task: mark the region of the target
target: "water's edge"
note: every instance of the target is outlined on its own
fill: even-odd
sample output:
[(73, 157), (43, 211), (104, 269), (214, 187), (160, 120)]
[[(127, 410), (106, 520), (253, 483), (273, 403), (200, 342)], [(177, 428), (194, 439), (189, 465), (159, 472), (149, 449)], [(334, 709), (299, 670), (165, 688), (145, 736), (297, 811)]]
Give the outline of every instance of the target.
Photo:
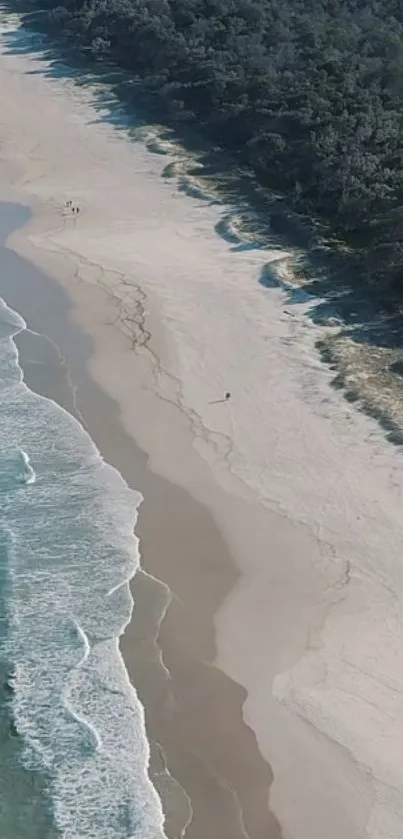
[[(133, 602), (128, 584), (139, 565), (137, 541), (132, 534), (142, 496), (130, 489), (115, 468), (107, 465), (79, 421), (51, 399), (34, 393), (25, 384), (14, 337), (23, 334), (26, 326), (20, 315), (3, 304), (0, 314), (1, 376), (1, 461), (2, 519), (0, 528), (3, 578), (3, 619), (2, 655), (4, 695), (3, 709), (14, 718), (3, 726), (3, 766), (7, 770), (9, 752), (13, 771), (13, 789), (4, 794), (2, 835), (8, 837), (64, 835), (71, 830), (81, 837), (162, 836), (163, 817), (160, 803), (148, 778), (149, 747), (145, 733), (143, 709), (129, 680), (118, 643), (132, 616)], [(12, 230), (30, 218), (27, 209), (5, 204), (0, 209), (0, 233), (4, 241)], [(25, 816), (22, 831), (18, 812), (20, 798)], [(26, 777), (39, 794), (26, 793)], [(45, 788), (49, 794), (44, 808), (40, 796)], [(27, 818), (27, 808), (34, 808), (36, 816)], [(89, 573), (94, 583), (89, 587), (84, 580)], [(6, 747), (8, 725), (10, 747)]]
[[(121, 427), (118, 406), (92, 381), (85, 368), (93, 352), (92, 339), (76, 327), (69, 316), (72, 304), (58, 284), (43, 275), (30, 263), (25, 263), (25, 271), (29, 268), (29, 286), (18, 274), (19, 257), (6, 248), (9, 269), (4, 276), (13, 276), (12, 282), (0, 281), (0, 293), (28, 318), (31, 330), (20, 333), (17, 339), (26, 381), (34, 391), (49, 396), (90, 427), (91, 436), (108, 461), (114, 464), (130, 486), (139, 488), (145, 498), (136, 530), (142, 541), (142, 564), (148, 573), (138, 572), (130, 583), (136, 605), (135, 620), (129, 623), (121, 640), (123, 656), (145, 711), (146, 728), (151, 748), (150, 777), (163, 802), (166, 835), (176, 839), (186, 834), (190, 839), (230, 832), (232, 839), (244, 839), (246, 829), (249, 836), (260, 835), (262, 828), (270, 839), (281, 837), (281, 828), (268, 806), (268, 791), (274, 779), (270, 767), (260, 753), (255, 734), (244, 721), (243, 708), (247, 695), (245, 689), (212, 665), (216, 658), (214, 616), (236, 582), (238, 573), (222, 537), (208, 512), (190, 494), (148, 470), (147, 457)], [(218, 571), (216, 580), (206, 573), (206, 548), (211, 543)], [(168, 586), (187, 602), (183, 613), (166, 604), (171, 595)], [(187, 533), (191, 522), (193, 532), (191, 574), (183, 574), (189, 549)], [(203, 605), (203, 623), (194, 634), (194, 610)], [(203, 719), (203, 740), (197, 742), (201, 708)], [(49, 390), (48, 379), (55, 365), (59, 367)], [(165, 546), (172, 561), (167, 564), (160, 552)], [(43, 314), (44, 299), (49, 320)], [(196, 698), (193, 684), (199, 685)], [(250, 783), (251, 771), (256, 782)]]

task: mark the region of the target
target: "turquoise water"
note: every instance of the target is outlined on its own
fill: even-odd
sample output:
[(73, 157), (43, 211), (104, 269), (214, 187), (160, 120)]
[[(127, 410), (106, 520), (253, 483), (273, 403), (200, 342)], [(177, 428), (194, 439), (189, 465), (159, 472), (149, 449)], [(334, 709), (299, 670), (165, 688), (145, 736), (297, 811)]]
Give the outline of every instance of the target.
[(0, 838), (7, 839), (145, 839), (163, 837), (161, 804), (147, 776), (148, 746), (145, 734), (143, 710), (131, 686), (118, 649), (118, 638), (131, 616), (132, 604), (128, 583), (138, 564), (138, 551), (133, 529), (141, 496), (129, 488), (116, 470), (105, 464), (93, 442), (77, 421), (52, 401), (30, 391), (24, 383), (13, 336), (26, 327), (23, 319), (0, 300), (0, 725), (1, 749), (0, 776)]

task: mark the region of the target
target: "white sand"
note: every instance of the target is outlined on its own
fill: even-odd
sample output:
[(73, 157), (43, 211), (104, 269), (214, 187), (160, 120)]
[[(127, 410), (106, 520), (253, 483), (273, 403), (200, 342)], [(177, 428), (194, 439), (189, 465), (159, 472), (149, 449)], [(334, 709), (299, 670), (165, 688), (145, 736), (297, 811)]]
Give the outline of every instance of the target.
[[(261, 265), (279, 254), (255, 251), (237, 253), (213, 232), (221, 210), (178, 194), (173, 183), (159, 177), (170, 158), (155, 157), (102, 120), (92, 104), (92, 92), (73, 87), (72, 82), (26, 73), (45, 66), (42, 61), (9, 51), (11, 25), (4, 25), (0, 59), (0, 172), (4, 197), (17, 195), (36, 210), (27, 241), (20, 233), (12, 238), (14, 247), (64, 279), (78, 267), (84, 280), (108, 283), (132, 305), (135, 282), (147, 294), (147, 306), (166, 329), (152, 335), (164, 367), (154, 364), (156, 390), (181, 406), (193, 428), (195, 445), (229, 495), (203, 498), (203, 485), (196, 485), (191, 468), (173, 458), (166, 440), (157, 439), (152, 427), (139, 429), (129, 386), (130, 362), (111, 358), (99, 348), (91, 371), (121, 404), (125, 424), (151, 456), (154, 468), (186, 486), (211, 506), (244, 575), (217, 620), (220, 667), (249, 690), (244, 713), (275, 773), (270, 805), (283, 824), (286, 839), (344, 839), (401, 837), (403, 820), (403, 574), (402, 457), (385, 439), (375, 423), (354, 411), (330, 385), (331, 375), (319, 360), (313, 344), (321, 331), (308, 322), (302, 305), (287, 316), (281, 291), (266, 290), (257, 284)], [(60, 208), (70, 198), (82, 207), (78, 222), (61, 219)], [(228, 389), (234, 396), (228, 405), (208, 405)], [(124, 286), (101, 268), (122, 272), (131, 282)], [(244, 515), (234, 515), (244, 497)], [(273, 511), (270, 531), (265, 506)], [(231, 508), (231, 495), (239, 499)]]

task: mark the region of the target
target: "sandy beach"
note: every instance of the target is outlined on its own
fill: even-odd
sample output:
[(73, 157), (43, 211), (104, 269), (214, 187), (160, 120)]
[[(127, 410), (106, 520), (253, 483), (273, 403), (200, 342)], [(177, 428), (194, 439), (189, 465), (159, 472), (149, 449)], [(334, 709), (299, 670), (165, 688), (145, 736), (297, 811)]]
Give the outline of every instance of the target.
[[(150, 774), (165, 806), (167, 836), (177, 839), (189, 825), (185, 835), (197, 839), (207, 835), (222, 837), (282, 837), (280, 827), (268, 808), (268, 793), (272, 780), (271, 770), (260, 754), (254, 734), (241, 718), (246, 691), (212, 665), (216, 656), (214, 615), (239, 576), (222, 537), (209, 512), (186, 492), (150, 471), (146, 456), (121, 426), (118, 407), (89, 376), (85, 366), (94, 351), (89, 337), (71, 323), (71, 305), (59, 287), (30, 264), (10, 253), (2, 263), (1, 295), (24, 316), (32, 331), (18, 335), (17, 342), (26, 383), (35, 391), (58, 402), (83, 422), (107, 461), (117, 467), (128, 483), (142, 492), (144, 500), (136, 530), (141, 540), (142, 570), (133, 580), (134, 618), (122, 638), (121, 647), (127, 668), (146, 710), (147, 732), (152, 741)], [(91, 309), (97, 304), (100, 317), (111, 315), (106, 294), (92, 288)]]
[[(169, 834), (178, 837), (193, 813), (186, 837), (317, 839), (400, 838), (403, 813), (403, 780), (400, 756), (403, 721), (402, 681), (403, 575), (401, 563), (403, 470), (400, 452), (387, 442), (376, 423), (360, 414), (330, 387), (332, 373), (320, 362), (314, 342), (326, 331), (308, 320), (309, 303), (296, 304), (290, 319), (281, 289), (265, 289), (259, 281), (263, 267), (285, 254), (266, 250), (238, 250), (215, 232), (222, 213), (237, 212), (185, 196), (160, 176), (177, 151), (161, 158), (113, 127), (95, 104), (98, 91), (75, 87), (73, 81), (46, 71), (46, 61), (17, 49), (23, 37), (5, 22), (0, 42), (0, 186), (2, 199), (29, 205), (34, 216), (24, 228), (8, 237), (8, 247), (41, 269), (28, 290), (10, 278), (3, 297), (25, 317), (31, 330), (47, 335), (59, 348), (63, 360), (39, 337), (21, 337), (21, 355), (28, 382), (81, 416), (104, 457), (145, 497), (137, 525), (144, 571), (134, 580), (135, 618), (121, 644), (126, 664), (144, 704), (149, 735), (154, 742), (152, 773), (166, 803)], [(76, 220), (62, 209), (69, 199), (81, 206)], [(228, 389), (232, 395), (228, 403), (215, 403)], [(173, 781), (162, 771), (163, 753)]]

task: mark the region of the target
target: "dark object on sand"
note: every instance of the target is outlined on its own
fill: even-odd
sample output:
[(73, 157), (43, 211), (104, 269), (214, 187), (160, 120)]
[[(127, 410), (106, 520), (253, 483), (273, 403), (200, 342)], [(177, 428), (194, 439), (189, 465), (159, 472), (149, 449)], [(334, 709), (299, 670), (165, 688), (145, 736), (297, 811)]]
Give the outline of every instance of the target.
[(226, 392), (224, 398), (216, 400), (211, 401), (207, 404), (217, 404), (222, 403), (229, 400), (231, 398), (231, 394), (230, 392)]

